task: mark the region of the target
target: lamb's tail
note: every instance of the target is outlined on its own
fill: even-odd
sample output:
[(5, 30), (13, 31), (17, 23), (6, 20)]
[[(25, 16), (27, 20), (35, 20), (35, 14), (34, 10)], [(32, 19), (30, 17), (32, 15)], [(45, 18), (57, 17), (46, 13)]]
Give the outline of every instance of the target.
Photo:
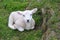
[(8, 27), (12, 29), (16, 29), (14, 26), (13, 22), (13, 18), (11, 14), (9, 17), (8, 23)]

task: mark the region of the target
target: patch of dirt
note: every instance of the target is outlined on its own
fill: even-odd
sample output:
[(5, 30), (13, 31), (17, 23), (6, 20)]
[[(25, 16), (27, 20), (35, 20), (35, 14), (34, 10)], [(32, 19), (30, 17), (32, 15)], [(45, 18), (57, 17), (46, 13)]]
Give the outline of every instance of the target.
[[(41, 40), (51, 40), (53, 38), (55, 38), (53, 40), (55, 39), (56, 40), (57, 40), (56, 35), (56, 33), (55, 32), (50, 30), (49, 28), (43, 35)], [(52, 37), (52, 38), (51, 38), (51, 37)]]

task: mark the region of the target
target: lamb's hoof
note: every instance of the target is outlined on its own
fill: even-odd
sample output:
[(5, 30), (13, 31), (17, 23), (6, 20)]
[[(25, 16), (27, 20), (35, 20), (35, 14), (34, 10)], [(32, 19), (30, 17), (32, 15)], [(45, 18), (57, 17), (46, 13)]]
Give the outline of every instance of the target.
[(25, 30), (23, 29), (17, 29), (22, 32), (23, 31)]
[(34, 27), (30, 28), (33, 29), (34, 29)]
[(17, 28), (12, 28), (14, 30)]
[(14, 27), (8, 27), (14, 30), (17, 28)]

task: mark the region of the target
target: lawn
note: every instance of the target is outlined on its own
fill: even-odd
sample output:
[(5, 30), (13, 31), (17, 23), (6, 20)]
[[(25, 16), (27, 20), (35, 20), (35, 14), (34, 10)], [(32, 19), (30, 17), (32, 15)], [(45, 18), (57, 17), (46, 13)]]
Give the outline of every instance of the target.
[(0, 9), (0, 40), (40, 40), (42, 34), (40, 29), (38, 30), (32, 30), (28, 31), (26, 30), (23, 32), (21, 32), (17, 30), (13, 30), (8, 27), (8, 20), (9, 12), (8, 11), (4, 9)]
[[(29, 1), (27, 0), (1, 0), (0, 3), (0, 40), (41, 40), (42, 35), (42, 31), (40, 29), (28, 30), (30, 31), (24, 30), (26, 31), (21, 32), (17, 30), (13, 30), (8, 27), (8, 19), (9, 15), (12, 11), (25, 10), (26, 8), (29, 4)], [(56, 8), (56, 3), (60, 1), (55, 0), (51, 1), (53, 0), (49, 1), (50, 0), (44, 0), (37, 2), (39, 1), (33, 0), (30, 2), (31, 3), (30, 8), (31, 9), (35, 8), (36, 6), (38, 9), (42, 9), (41, 8), (46, 6), (50, 7), (52, 7), (56, 12), (57, 6)], [(41, 23), (42, 20), (41, 13), (42, 12), (38, 10), (36, 13), (36, 14), (33, 15), (34, 20), (35, 18), (36, 24), (36, 28), (39, 28), (42, 22)], [(53, 19), (52, 20), (55, 22)], [(46, 4), (47, 4), (48, 5), (46, 5)], [(54, 27), (53, 26), (53, 28), (54, 28)]]
[[(13, 30), (8, 27), (8, 19), (10, 12), (12, 12), (12, 11), (16, 11), (16, 10), (24, 10), (24, 8), (26, 7), (25, 5), (27, 4), (27, 2), (24, 3), (22, 3), (18, 1), (14, 1), (12, 0), (10, 1), (10, 0), (4, 0), (0, 2), (0, 40), (40, 40), (42, 33), (41, 33), (41, 30), (39, 29), (37, 30), (34, 29), (34, 30), (29, 30), (28, 32), (26, 29), (24, 32), (21, 32), (17, 30)], [(17, 4), (19, 4), (17, 5)], [(12, 2), (11, 2), (12, 1)], [(22, 4), (22, 5), (21, 4)], [(21, 6), (20, 5), (21, 5)], [(25, 7), (24, 7), (25, 6)], [(15, 9), (16, 8), (16, 9)]]

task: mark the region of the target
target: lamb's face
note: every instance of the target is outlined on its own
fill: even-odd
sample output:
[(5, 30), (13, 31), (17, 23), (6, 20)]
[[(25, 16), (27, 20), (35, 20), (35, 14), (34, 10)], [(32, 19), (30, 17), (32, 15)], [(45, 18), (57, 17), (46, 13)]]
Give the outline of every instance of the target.
[(30, 10), (26, 10), (25, 12), (24, 10), (23, 17), (24, 21), (28, 23), (31, 22), (32, 18), (32, 14), (33, 14)]
[(31, 22), (33, 13), (35, 13), (37, 10), (37, 8), (30, 10), (25, 10), (22, 14), (23, 18), (25, 22), (30, 23)]

